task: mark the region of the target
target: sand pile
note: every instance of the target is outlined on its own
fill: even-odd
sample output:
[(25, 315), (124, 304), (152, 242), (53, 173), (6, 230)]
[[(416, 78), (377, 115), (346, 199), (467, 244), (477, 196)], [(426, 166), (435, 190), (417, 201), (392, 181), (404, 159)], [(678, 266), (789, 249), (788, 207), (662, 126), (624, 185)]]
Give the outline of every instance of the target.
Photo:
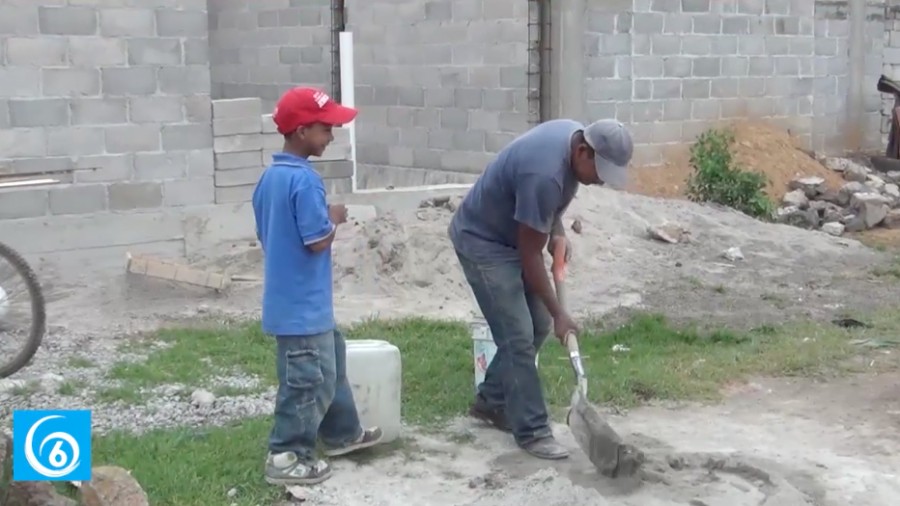
[[(798, 147), (798, 141), (784, 130), (764, 122), (741, 121), (731, 124), (735, 137), (733, 151), (734, 159), (742, 169), (764, 173), (770, 181), (766, 193), (779, 202), (788, 190), (788, 184), (792, 179), (802, 176), (818, 176), (824, 178), (829, 189), (838, 189), (844, 182), (839, 174), (826, 168)], [(636, 168), (630, 191), (646, 195), (670, 197), (683, 197), (686, 187), (686, 180), (693, 171), (690, 161), (689, 147), (672, 153), (670, 158), (664, 167), (652, 167)]]

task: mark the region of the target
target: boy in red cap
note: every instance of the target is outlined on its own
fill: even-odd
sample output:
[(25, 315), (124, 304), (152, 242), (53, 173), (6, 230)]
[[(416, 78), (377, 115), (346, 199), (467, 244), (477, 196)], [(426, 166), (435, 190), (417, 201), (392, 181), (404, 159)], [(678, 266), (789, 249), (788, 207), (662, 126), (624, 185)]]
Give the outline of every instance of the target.
[(346, 373), (346, 342), (335, 324), (333, 308), (331, 246), (337, 226), (347, 221), (344, 205), (327, 205), (324, 183), (309, 161), (310, 156), (321, 156), (333, 139), (332, 128), (351, 122), (358, 112), (335, 102), (325, 93), (317, 89), (297, 87), (288, 91), (278, 101), (272, 118), (285, 140), (283, 151), (274, 155), (272, 163), (261, 176), (252, 198), (256, 222), (257, 236), (264, 252), (264, 286), (262, 308), (262, 328), (265, 333), (275, 336), (277, 343), (276, 367), (279, 384), (265, 470), (267, 482), (278, 485), (308, 485), (322, 482), (331, 476), (329, 463), (316, 458), (316, 441), (321, 438), (328, 457), (342, 455), (375, 445), (382, 439), (380, 428), (362, 429)]

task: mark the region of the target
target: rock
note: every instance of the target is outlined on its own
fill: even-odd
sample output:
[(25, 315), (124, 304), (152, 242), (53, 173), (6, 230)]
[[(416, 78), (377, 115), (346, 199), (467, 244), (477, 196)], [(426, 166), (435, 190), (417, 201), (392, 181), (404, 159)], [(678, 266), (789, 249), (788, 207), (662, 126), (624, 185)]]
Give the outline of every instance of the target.
[(861, 231), (866, 230), (865, 220), (861, 217), (854, 214), (851, 214), (844, 217), (841, 221), (845, 226), (845, 232), (857, 232)]
[(848, 181), (865, 182), (868, 178), (869, 174), (869, 170), (865, 167), (849, 160), (847, 160), (847, 164), (843, 172), (844, 179)]
[(43, 387), (47, 389), (51, 389), (54, 388), (65, 381), (64, 377), (60, 375), (48, 372), (42, 375), (40, 380)]
[(653, 239), (673, 244), (690, 241), (690, 232), (679, 225), (671, 223), (666, 223), (661, 225), (648, 227), (647, 230), (648, 235)]
[(572, 224), (571, 227), (572, 231), (576, 233), (577, 234), (581, 234), (583, 229), (583, 227), (582, 223), (580, 219), (575, 219)]
[(900, 188), (897, 184), (891, 183), (886, 183), (881, 191), (884, 195), (888, 197), (895, 202), (900, 199)]
[(733, 262), (735, 261), (742, 260), (745, 258), (742, 252), (739, 247), (731, 247), (724, 251), (722, 255), (725, 259)]
[(789, 192), (785, 194), (782, 201), (785, 206), (791, 206), (796, 207), (800, 209), (805, 209), (809, 204), (809, 200), (803, 190), (798, 189)]
[(888, 200), (883, 196), (877, 193), (871, 192), (855, 193), (851, 198), (850, 207), (857, 216), (863, 219), (866, 228), (872, 228), (878, 225), (886, 216), (889, 209)]
[(149, 506), (149, 499), (147, 495), (135, 479), (131, 476), (130, 472), (120, 467), (110, 466), (100, 466), (92, 469), (92, 479), (88, 482), (82, 482), (80, 490), (81, 506), (117, 506), (121, 505), (136, 506)]
[(36, 482), (18, 481), (11, 483), (8, 489), (6, 500), (3, 504), (10, 506), (79, 506), (75, 500), (63, 496), (56, 492), (55, 488), (51, 482)]
[(827, 189), (823, 194), (818, 197), (818, 200), (827, 202), (832, 203), (836, 205), (840, 205), (841, 199), (841, 194), (839, 190)]
[(869, 175), (866, 180), (866, 184), (873, 189), (877, 190), (881, 190), (885, 186), (886, 182), (881, 178), (877, 176), (873, 175)]
[(839, 222), (827, 222), (822, 225), (821, 230), (824, 232), (834, 236), (841, 236), (844, 232), (845, 226)]
[(782, 223), (802, 228), (810, 229), (814, 229), (818, 228), (820, 219), (817, 211), (813, 209), (807, 209), (803, 210), (795, 206), (780, 207), (776, 212), (776, 220)]
[(239, 491), (235, 488), (232, 488), (228, 490), (227, 494), (226, 494), (228, 498), (233, 498), (237, 496), (238, 492)]
[(822, 162), (825, 167), (831, 170), (838, 172), (842, 172), (846, 169), (848, 160), (846, 159), (834, 157), (826, 157)]
[(191, 395), (191, 404), (196, 407), (209, 407), (214, 405), (216, 401), (216, 396), (212, 393), (205, 390), (199, 389), (201, 390), (195, 390)]
[(845, 210), (839, 206), (829, 203), (828, 202), (828, 206), (823, 212), (819, 212), (823, 222), (830, 222), (835, 221), (839, 223), (845, 214)]
[(850, 204), (850, 201), (853, 195), (857, 193), (864, 193), (872, 191), (871, 189), (861, 182), (849, 182), (844, 184), (839, 191), (839, 198), (837, 204), (842, 206), (846, 206)]
[(0, 393), (6, 393), (25, 388), (27, 386), (27, 382), (24, 380), (14, 379), (10, 379), (0, 379)]
[(891, 209), (887, 214), (885, 218), (882, 222), (883, 226), (890, 229), (900, 229), (900, 209)]
[(888, 171), (890, 172), (880, 174), (885, 180), (887, 182), (896, 184), (900, 184), (900, 171)]
[(807, 198), (813, 199), (827, 191), (825, 179), (817, 176), (810, 176), (797, 178), (791, 181), (788, 186), (789, 190), (793, 191), (798, 190), (802, 191)]

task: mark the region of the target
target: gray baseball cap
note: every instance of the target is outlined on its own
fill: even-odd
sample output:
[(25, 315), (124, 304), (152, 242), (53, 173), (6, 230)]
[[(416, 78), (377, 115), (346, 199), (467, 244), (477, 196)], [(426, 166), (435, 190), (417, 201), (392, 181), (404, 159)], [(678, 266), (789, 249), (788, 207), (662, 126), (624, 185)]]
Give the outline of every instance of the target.
[(623, 189), (627, 182), (627, 167), (633, 155), (633, 141), (630, 133), (621, 122), (609, 119), (603, 119), (588, 125), (583, 132), (586, 143), (594, 150), (597, 174), (604, 184), (615, 189)]

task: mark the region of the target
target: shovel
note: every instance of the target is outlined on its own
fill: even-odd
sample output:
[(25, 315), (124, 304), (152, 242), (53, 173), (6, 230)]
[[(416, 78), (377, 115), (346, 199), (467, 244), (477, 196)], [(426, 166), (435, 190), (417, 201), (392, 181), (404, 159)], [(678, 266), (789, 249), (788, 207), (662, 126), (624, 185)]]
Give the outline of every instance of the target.
[[(571, 364), (575, 373), (576, 384), (566, 420), (576, 440), (591, 462), (603, 475), (612, 478), (633, 476), (644, 462), (644, 454), (632, 445), (626, 444), (616, 432), (603, 418), (595, 407), (591, 405), (587, 397), (587, 380), (579, 349), (578, 338), (573, 332), (565, 338)], [(566, 271), (565, 244), (561, 242), (554, 252), (552, 272), (558, 300), (564, 310), (568, 311), (565, 283)]]

